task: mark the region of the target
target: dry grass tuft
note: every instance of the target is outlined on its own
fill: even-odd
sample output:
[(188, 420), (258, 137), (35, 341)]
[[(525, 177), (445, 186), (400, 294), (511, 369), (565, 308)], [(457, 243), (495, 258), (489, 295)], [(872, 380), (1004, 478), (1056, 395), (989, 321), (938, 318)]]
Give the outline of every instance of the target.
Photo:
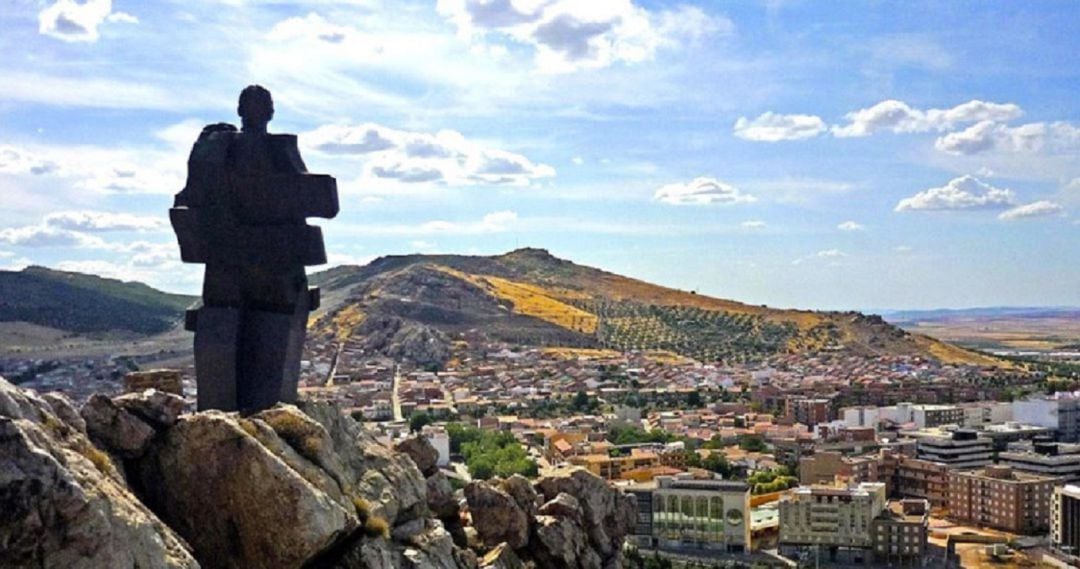
[(364, 525), (364, 529), (367, 536), (372, 537), (381, 537), (384, 539), (388, 539), (390, 535), (390, 529), (388, 521), (382, 517), (372, 516), (367, 519)]

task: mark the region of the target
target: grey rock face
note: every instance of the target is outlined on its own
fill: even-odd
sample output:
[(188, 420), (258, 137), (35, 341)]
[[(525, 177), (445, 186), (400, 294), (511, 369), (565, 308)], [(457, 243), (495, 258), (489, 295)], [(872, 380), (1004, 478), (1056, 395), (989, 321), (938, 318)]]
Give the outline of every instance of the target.
[(542, 506), (539, 510), (540, 515), (565, 518), (580, 526), (583, 520), (583, 513), (579, 501), (568, 493), (560, 493), (553, 499)]
[(430, 442), (423, 436), (412, 436), (401, 441), (395, 444), (394, 449), (409, 456), (416, 464), (419, 470), (426, 476), (432, 475), (437, 469), (438, 452)]
[(473, 525), (484, 543), (490, 546), (505, 542), (515, 549), (523, 548), (528, 542), (529, 532), (529, 518), (510, 495), (501, 489), (482, 481), (472, 481), (464, 488)]
[(429, 476), (426, 481), (428, 507), (432, 514), (441, 519), (457, 517), (459, 513), (459, 504), (452, 486), (446, 475), (437, 470), (433, 475)]
[(602, 479), (583, 469), (577, 468), (564, 475), (551, 476), (543, 478), (536, 483), (536, 487), (547, 500), (555, 500), (560, 493), (565, 493), (576, 498), (581, 507), (583, 515), (583, 524), (591, 549), (598, 553), (605, 564), (610, 560), (618, 556), (625, 537), (633, 526), (636, 514), (636, 507), (633, 498), (611, 487)]
[(123, 458), (136, 458), (145, 451), (155, 433), (154, 429), (142, 420), (113, 402), (110, 398), (100, 394), (94, 394), (81, 409), (81, 415), (85, 422), (87, 432), (92, 439), (99, 442), (111, 452)]
[(183, 398), (177, 395), (154, 389), (149, 389), (141, 392), (131, 393), (122, 395), (113, 399), (117, 406), (135, 415), (157, 429), (167, 428), (173, 425), (184, 410), (185, 404)]
[(540, 499), (536, 491), (529, 480), (519, 474), (515, 474), (502, 481), (501, 488), (514, 498), (515, 503), (530, 517), (536, 515)]
[(0, 545), (0, 564), (6, 567), (84, 568), (113, 567), (178, 568), (192, 569), (199, 567), (185, 543), (167, 527), (127, 489), (109, 457), (93, 445), (81, 430), (53, 412), (52, 404), (28, 391), (22, 391), (0, 378)]

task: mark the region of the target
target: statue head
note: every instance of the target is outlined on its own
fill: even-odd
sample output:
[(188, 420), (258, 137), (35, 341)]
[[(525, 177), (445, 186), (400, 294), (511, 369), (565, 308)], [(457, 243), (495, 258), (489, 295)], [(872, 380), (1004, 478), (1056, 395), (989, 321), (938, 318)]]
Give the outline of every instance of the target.
[(268, 122), (273, 118), (274, 110), (270, 91), (259, 85), (250, 85), (241, 92), (237, 111), (242, 120), (242, 130), (246, 132), (266, 132)]

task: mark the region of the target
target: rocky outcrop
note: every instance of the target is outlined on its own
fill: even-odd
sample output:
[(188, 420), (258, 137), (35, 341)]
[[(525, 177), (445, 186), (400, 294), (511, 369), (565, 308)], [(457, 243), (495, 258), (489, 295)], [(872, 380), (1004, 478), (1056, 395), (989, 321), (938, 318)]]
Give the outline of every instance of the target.
[[(428, 508), (428, 482), (410, 457), (379, 444), (360, 425), (328, 403), (280, 405), (246, 418), (219, 410), (182, 415), (183, 400), (172, 394), (150, 390), (112, 398), (93, 396), (78, 414), (63, 396), (49, 396), (53, 403), (0, 380), (0, 549), (4, 567), (218, 567), (283, 568), (298, 567), (470, 569), (478, 566), (475, 555), (458, 547), (444, 526)], [(456, 518), (456, 503), (439, 507)]]
[(529, 529), (529, 519), (525, 512), (519, 507), (513, 497), (502, 489), (483, 481), (473, 481), (466, 486), (464, 492), (468, 503), (473, 526), (484, 543), (493, 546), (505, 541), (514, 549), (522, 548), (528, 543)]
[(0, 556), (5, 567), (91, 568), (105, 567), (194, 568), (198, 565), (187, 544), (145, 507), (125, 485), (114, 463), (106, 453), (93, 445), (83, 432), (83, 425), (67, 399), (55, 393), (45, 398), (17, 388), (0, 378)]
[(434, 464), (433, 449), (425, 439), (409, 439), (397, 452), (377, 442), (361, 425), (329, 403), (306, 402), (279, 406), (245, 417), (218, 411), (183, 414), (179, 396), (151, 390), (110, 398), (95, 395), (78, 412), (63, 395), (38, 396), (0, 380), (0, 558), (4, 567), (285, 568), (316, 567), (347, 569), (450, 569), (552, 567), (609, 569), (619, 566), (619, 550), (635, 515), (632, 500), (584, 470), (572, 470), (531, 483), (521, 476), (487, 482), (473, 481), (464, 490), (469, 516), (464, 516), (450, 481)]
[[(602, 479), (580, 468), (572, 468), (540, 479), (533, 485), (519, 475), (502, 481), (472, 483), (464, 489), (472, 522), (484, 545), (492, 549), (481, 561), (481, 567), (517, 567), (529, 562), (537, 567), (604, 569), (621, 567), (621, 545), (635, 522), (636, 508), (633, 498), (610, 486)], [(525, 535), (520, 534), (520, 523), (523, 518), (525, 522)]]

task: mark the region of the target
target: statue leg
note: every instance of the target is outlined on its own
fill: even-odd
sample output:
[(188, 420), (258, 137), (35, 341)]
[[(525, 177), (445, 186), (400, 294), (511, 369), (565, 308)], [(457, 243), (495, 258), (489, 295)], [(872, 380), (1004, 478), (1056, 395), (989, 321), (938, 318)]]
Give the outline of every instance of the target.
[(237, 410), (237, 361), (240, 326), (240, 301), (239, 274), (234, 267), (208, 264), (205, 271), (203, 294), (204, 306), (197, 310), (195, 321), (195, 358), (197, 382), (197, 404), (199, 410), (217, 409), (227, 411)]
[(301, 295), (293, 314), (250, 309), (243, 311), (240, 336), (238, 392), (238, 403), (241, 414), (249, 414), (271, 407), (280, 401), (289, 403), (296, 402), (300, 365), (300, 359), (306, 332), (307, 308), (306, 295)]
[(237, 345), (240, 316), (238, 308), (205, 306), (198, 310), (194, 345), (197, 385), (197, 405), (199, 410), (217, 409), (227, 411), (237, 410)]

